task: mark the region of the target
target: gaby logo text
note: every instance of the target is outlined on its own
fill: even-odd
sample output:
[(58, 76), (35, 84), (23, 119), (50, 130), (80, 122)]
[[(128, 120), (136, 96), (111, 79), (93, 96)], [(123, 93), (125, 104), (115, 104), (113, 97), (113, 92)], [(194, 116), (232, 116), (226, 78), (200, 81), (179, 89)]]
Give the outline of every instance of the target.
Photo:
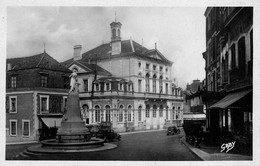
[(222, 144), (221, 147), (221, 152), (227, 151), (226, 152), (226, 153), (232, 149), (234, 148), (236, 141), (228, 143), (226, 143)]

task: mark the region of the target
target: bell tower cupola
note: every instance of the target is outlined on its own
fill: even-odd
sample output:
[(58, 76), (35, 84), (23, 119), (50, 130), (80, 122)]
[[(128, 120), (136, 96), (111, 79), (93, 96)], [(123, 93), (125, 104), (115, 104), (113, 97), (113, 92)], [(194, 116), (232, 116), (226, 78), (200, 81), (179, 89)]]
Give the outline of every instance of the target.
[(121, 25), (122, 25), (119, 21), (118, 23), (115, 16), (115, 21), (110, 24), (111, 30), (111, 43), (112, 51), (112, 55), (119, 54), (121, 53)]

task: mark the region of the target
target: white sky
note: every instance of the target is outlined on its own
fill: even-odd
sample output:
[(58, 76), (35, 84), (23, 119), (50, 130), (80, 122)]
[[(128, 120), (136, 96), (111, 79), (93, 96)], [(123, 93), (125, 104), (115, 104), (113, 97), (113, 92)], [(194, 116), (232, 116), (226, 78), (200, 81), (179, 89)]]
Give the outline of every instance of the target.
[(80, 44), (83, 46), (83, 53), (103, 43), (103, 41), (110, 42), (110, 24), (115, 18), (115, 11), (117, 14), (117, 20), (122, 23), (122, 28), (121, 32), (123, 40), (131, 38), (141, 44), (143, 39), (143, 45), (149, 49), (154, 48), (154, 43), (157, 42), (157, 48), (170, 60), (174, 62), (173, 67), (173, 76), (181, 87), (185, 88), (186, 84), (197, 78), (201, 80), (205, 78), (204, 65), (205, 63), (201, 55), (205, 50), (205, 21), (204, 12), (206, 8), (192, 7), (119, 7), (115, 8), (111, 7), (7, 7), (7, 58), (29, 56), (43, 52), (44, 43), (46, 43), (46, 50), (52, 57), (61, 62), (73, 57), (73, 45)]

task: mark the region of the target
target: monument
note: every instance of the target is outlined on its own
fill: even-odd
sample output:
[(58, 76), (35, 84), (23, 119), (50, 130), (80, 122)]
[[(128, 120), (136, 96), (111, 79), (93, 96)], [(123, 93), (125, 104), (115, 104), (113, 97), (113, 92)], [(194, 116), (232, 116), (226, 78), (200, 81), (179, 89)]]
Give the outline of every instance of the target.
[(75, 69), (71, 75), (71, 85), (70, 83), (71, 88), (68, 94), (67, 103), (67, 107), (61, 123), (61, 127), (57, 130), (56, 139), (52, 139), (41, 141), (41, 145), (33, 146), (26, 149), (21, 155), (23, 157), (28, 157), (51, 154), (66, 153), (84, 152), (97, 151), (112, 149), (118, 147), (114, 144), (104, 143), (103, 139), (96, 138), (92, 138), (90, 133), (86, 127), (84, 122), (81, 118), (80, 111), (80, 107), (78, 90), (77, 75)]

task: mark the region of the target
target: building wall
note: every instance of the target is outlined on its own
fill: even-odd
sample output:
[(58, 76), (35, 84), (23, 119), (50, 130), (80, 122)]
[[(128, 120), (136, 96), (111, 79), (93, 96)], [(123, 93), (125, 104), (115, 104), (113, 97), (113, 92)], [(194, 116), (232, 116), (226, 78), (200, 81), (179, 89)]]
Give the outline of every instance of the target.
[[(22, 142), (31, 141), (35, 140), (36, 132), (34, 128), (34, 117), (33, 93), (29, 92), (31, 93), (10, 93), (6, 95), (6, 103), (7, 101), (6, 107), (7, 111), (6, 116), (6, 141), (9, 142)], [(22, 131), (22, 121), (24, 120), (28, 120), (30, 124), (30, 129), (29, 136), (23, 136)], [(9, 97), (17, 97), (17, 113), (11, 113), (10, 110), (10, 106), (9, 101), (10, 103)], [(10, 133), (10, 120), (16, 120), (17, 122), (17, 135), (15, 136), (11, 136)]]

